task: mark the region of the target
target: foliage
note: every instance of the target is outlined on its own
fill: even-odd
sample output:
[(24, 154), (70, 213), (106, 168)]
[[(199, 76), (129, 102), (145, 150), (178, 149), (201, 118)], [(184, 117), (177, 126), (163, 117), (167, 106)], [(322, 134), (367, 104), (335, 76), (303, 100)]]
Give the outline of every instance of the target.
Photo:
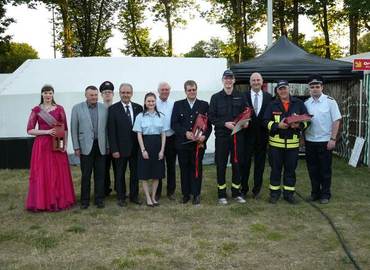
[(141, 26), (144, 23), (145, 17), (144, 13), (146, 8), (146, 1), (142, 0), (126, 0), (121, 2), (121, 9), (119, 17), (119, 21), (118, 25), (119, 29), (123, 34), (125, 42), (125, 48), (120, 51), (126, 55), (139, 56), (166, 56), (167, 44), (162, 40), (158, 40), (151, 44), (149, 34), (149, 28)]
[(167, 53), (168, 57), (173, 55), (173, 29), (187, 23), (184, 14), (188, 14), (188, 16), (192, 17), (194, 11), (198, 9), (198, 7), (195, 3), (195, 0), (150, 0), (151, 3), (150, 10), (154, 16), (154, 20), (164, 22), (166, 25), (168, 33)]
[(362, 36), (358, 41), (358, 53), (361, 53), (370, 52), (370, 32), (368, 32), (368, 33)]
[(212, 5), (211, 9), (202, 14), (210, 21), (218, 23), (227, 28), (233, 40), (233, 45), (229, 47), (234, 47), (233, 58), (232, 62), (240, 62), (249, 58), (250, 54), (248, 49), (249, 40), (255, 33), (259, 31), (265, 19), (266, 6), (265, 1), (255, 0), (235, 0), (231, 1), (223, 0), (208, 0)]
[(11, 36), (5, 34), (5, 32), (7, 28), (10, 24), (14, 22), (14, 19), (6, 17), (6, 12), (5, 5), (7, 4), (7, 0), (0, 0), (0, 56), (5, 53), (8, 49), (9, 45), (9, 42), (11, 38)]
[[(191, 49), (188, 53), (184, 54), (185, 57), (199, 57), (212, 58), (223, 57), (227, 58), (229, 63), (233, 63), (235, 50), (236, 50), (236, 45), (231, 41), (227, 43), (224, 42), (218, 38), (212, 37), (208, 42), (203, 40), (196, 43)], [(248, 59), (255, 57), (258, 51), (256, 43), (249, 43), (247, 46), (243, 47), (243, 55), (246, 55)]]
[(10, 42), (6, 52), (4, 54), (0, 55), (0, 73), (11, 73), (13, 72), (28, 59), (36, 59), (38, 58), (38, 54), (36, 50), (26, 43), (18, 43)]
[[(308, 52), (324, 58), (325, 56), (326, 58), (326, 48), (325, 39), (322, 37), (315, 37), (310, 40), (304, 41), (303, 40), (302, 45), (303, 49)], [(342, 49), (339, 44), (337, 44), (333, 42), (332, 41), (330, 45), (331, 59), (335, 59), (343, 57), (343, 54)]]

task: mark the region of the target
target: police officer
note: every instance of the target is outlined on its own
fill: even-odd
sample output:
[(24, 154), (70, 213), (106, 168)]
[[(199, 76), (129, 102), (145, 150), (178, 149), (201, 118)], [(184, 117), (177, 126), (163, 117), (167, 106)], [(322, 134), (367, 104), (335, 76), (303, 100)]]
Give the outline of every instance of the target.
[[(114, 87), (113, 83), (109, 81), (105, 81), (100, 85), (99, 90), (101, 94), (103, 101), (104, 105), (108, 108), (112, 105), (113, 101), (114, 91)], [(116, 167), (115, 168), (115, 163), (112, 163), (112, 158), (109, 152), (106, 156), (105, 177), (105, 196), (109, 196), (112, 191), (111, 184), (110, 176), (110, 172), (111, 164), (113, 165), (114, 176), (115, 175), (115, 171)]]
[(202, 179), (202, 162), (206, 146), (206, 142), (212, 130), (212, 126), (209, 124), (203, 134), (199, 137), (195, 139), (192, 129), (197, 118), (198, 114), (208, 115), (209, 106), (207, 102), (197, 99), (197, 86), (196, 82), (192, 80), (188, 80), (184, 84), (186, 99), (176, 101), (174, 104), (171, 120), (171, 128), (175, 131), (176, 139), (176, 147), (178, 155), (181, 177), (182, 203), (187, 203), (190, 199), (190, 194), (194, 195), (192, 203), (196, 205), (200, 204), (200, 198)]
[(329, 203), (331, 195), (330, 186), (331, 188), (331, 174), (332, 152), (336, 144), (336, 140), (340, 123), (341, 115), (336, 101), (331, 97), (323, 94), (323, 78), (319, 75), (313, 75), (309, 77), (308, 82), (311, 97), (305, 102), (308, 112), (313, 115), (310, 126), (308, 128), (305, 133), (305, 141), (306, 161), (312, 188), (309, 200), (313, 201), (320, 200), (320, 203), (325, 204)]
[(289, 125), (284, 122), (284, 118), (285, 118), (294, 114), (303, 114), (308, 112), (303, 102), (297, 98), (290, 96), (289, 91), (289, 83), (285, 80), (280, 80), (275, 89), (277, 95), (275, 99), (270, 103), (265, 112), (264, 117), (265, 124), (269, 131), (269, 159), (271, 167), (270, 182), (270, 197), (269, 202), (275, 204), (278, 200), (281, 194), (281, 176), (283, 168), (283, 195), (285, 200), (292, 204), (296, 203), (294, 196), (296, 177), (295, 172), (297, 165), (299, 149), (299, 138), (302, 130), (303, 130), (307, 127), (307, 123), (293, 123)]
[(217, 170), (218, 194), (218, 203), (224, 205), (228, 204), (226, 191), (227, 189), (225, 177), (226, 171), (226, 166), (230, 154), (230, 159), (232, 166), (232, 183), (231, 187), (232, 195), (236, 202), (241, 203), (247, 202), (241, 197), (240, 192), (241, 175), (240, 174), (240, 158), (242, 158), (243, 140), (243, 132), (239, 132), (232, 136), (231, 133), (235, 126), (235, 122), (232, 121), (244, 110), (247, 105), (244, 96), (240, 93), (234, 90), (235, 77), (231, 70), (226, 70), (223, 74), (222, 79), (223, 85), (223, 89), (211, 97), (209, 113), (210, 122), (215, 126), (215, 158)]

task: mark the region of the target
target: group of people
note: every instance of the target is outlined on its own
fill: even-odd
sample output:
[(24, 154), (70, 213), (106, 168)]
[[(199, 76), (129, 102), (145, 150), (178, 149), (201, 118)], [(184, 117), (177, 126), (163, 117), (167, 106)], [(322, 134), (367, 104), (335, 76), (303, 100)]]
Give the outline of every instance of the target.
[[(86, 100), (74, 106), (71, 115), (71, 135), (75, 155), (80, 158), (81, 178), (80, 209), (87, 209), (90, 204), (91, 177), (94, 173), (94, 203), (97, 208), (105, 208), (104, 200), (114, 190), (117, 195), (117, 205), (124, 208), (128, 201), (139, 205), (143, 203), (139, 197), (139, 180), (142, 184), (146, 205), (150, 207), (159, 206), (162, 192), (162, 179), (167, 178), (167, 198), (175, 201), (176, 179), (176, 156), (179, 164), (182, 196), (181, 203), (200, 204), (203, 173), (202, 163), (208, 139), (214, 126), (215, 138), (215, 159), (217, 175), (218, 204), (228, 205), (226, 174), (227, 163), (231, 162), (231, 198), (238, 203), (245, 203), (249, 188), (249, 180), (252, 158), (254, 162), (253, 184), (251, 189), (252, 197), (258, 200), (261, 191), (267, 151), (271, 169), (269, 202), (275, 204), (281, 196), (289, 203), (297, 203), (294, 196), (296, 177), (295, 173), (301, 136), (305, 138), (307, 166), (312, 186), (310, 200), (328, 204), (331, 194), (331, 158), (338, 132), (341, 116), (336, 101), (323, 93), (324, 79), (319, 75), (309, 76), (308, 81), (311, 96), (305, 103), (289, 94), (289, 82), (280, 80), (275, 88), (275, 98), (262, 89), (263, 79), (260, 73), (253, 73), (250, 78), (250, 90), (243, 93), (234, 89), (235, 79), (232, 70), (226, 70), (222, 76), (223, 89), (212, 96), (209, 103), (197, 98), (198, 85), (195, 81), (189, 80), (184, 83), (185, 99), (174, 102), (169, 98), (171, 89), (167, 82), (160, 82), (157, 94), (150, 92), (145, 95), (143, 106), (132, 102), (133, 88), (131, 84), (123, 83), (119, 86), (120, 101), (113, 104), (114, 85), (106, 80), (98, 88), (92, 85), (85, 88)], [(46, 85), (42, 88), (40, 104), (32, 109), (27, 128), (28, 134), (36, 136), (32, 152), (29, 187), (25, 209), (32, 211), (57, 211), (74, 206), (76, 200), (66, 151), (54, 151), (52, 145), (56, 132), (55, 123), (62, 123), (65, 130), (65, 148), (67, 144), (68, 127), (63, 107), (55, 103), (53, 86)], [(247, 107), (254, 110), (251, 119), (236, 132), (237, 120)], [(313, 116), (310, 122), (286, 123), (285, 118), (295, 115), (309, 114)], [(194, 135), (193, 128), (198, 116), (205, 116), (208, 122), (205, 129)], [(125, 179), (127, 165), (130, 172), (128, 189)], [(110, 178), (110, 168), (113, 167), (114, 181)], [(98, 102), (99, 90), (104, 103)]]

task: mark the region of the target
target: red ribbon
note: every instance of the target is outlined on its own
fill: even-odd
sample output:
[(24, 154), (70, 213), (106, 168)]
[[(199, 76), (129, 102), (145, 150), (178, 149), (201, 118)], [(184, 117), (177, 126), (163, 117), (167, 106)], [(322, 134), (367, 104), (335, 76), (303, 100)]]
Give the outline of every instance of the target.
[(233, 136), (234, 136), (234, 163), (238, 163), (237, 148), (237, 139), (236, 134), (237, 136), (236, 132)]
[(195, 163), (196, 169), (195, 174), (195, 178), (198, 178), (199, 174), (198, 170), (200, 169), (198, 169), (199, 165), (198, 167), (199, 157), (199, 143), (197, 143), (196, 148), (196, 155), (195, 159), (196, 165)]

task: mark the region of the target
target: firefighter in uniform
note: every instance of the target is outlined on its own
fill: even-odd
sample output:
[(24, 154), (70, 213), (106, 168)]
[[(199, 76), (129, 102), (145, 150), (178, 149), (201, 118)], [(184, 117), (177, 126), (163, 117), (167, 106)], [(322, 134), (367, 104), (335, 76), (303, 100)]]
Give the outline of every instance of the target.
[(264, 115), (264, 122), (269, 132), (269, 159), (271, 168), (270, 181), (270, 197), (269, 202), (275, 204), (278, 200), (281, 194), (281, 177), (283, 169), (283, 187), (282, 185), (284, 199), (288, 202), (293, 204), (297, 202), (294, 197), (296, 178), (295, 172), (297, 165), (299, 149), (299, 140), (301, 132), (307, 127), (307, 123), (293, 123), (289, 125), (284, 122), (284, 118), (296, 114), (302, 114), (307, 113), (306, 107), (300, 99), (290, 96), (289, 91), (289, 85), (287, 81), (281, 79), (278, 83), (275, 89), (276, 97), (267, 108)]
[(305, 132), (306, 160), (312, 188), (311, 195), (308, 199), (312, 201), (320, 200), (321, 204), (328, 204), (331, 196), (331, 177), (332, 151), (335, 147), (340, 123), (341, 115), (336, 101), (331, 97), (323, 94), (323, 78), (319, 75), (311, 75), (308, 81), (311, 97), (304, 103), (309, 113), (313, 115), (310, 126)]
[(187, 203), (190, 199), (190, 194), (194, 197), (192, 202), (195, 206), (200, 204), (200, 198), (202, 179), (202, 162), (206, 146), (206, 142), (212, 131), (212, 126), (208, 124), (207, 128), (199, 138), (195, 138), (192, 132), (193, 126), (197, 118), (198, 114), (208, 115), (209, 106), (207, 101), (197, 99), (197, 86), (196, 82), (192, 80), (188, 80), (184, 84), (186, 99), (175, 101), (171, 118), (171, 128), (175, 131), (176, 139), (176, 149), (177, 151), (181, 177), (182, 203)]
[(222, 80), (223, 84), (223, 89), (211, 97), (209, 112), (209, 120), (215, 127), (215, 159), (217, 170), (218, 194), (219, 204), (224, 205), (228, 204), (226, 191), (227, 189), (226, 180), (225, 178), (227, 162), (230, 154), (230, 159), (232, 166), (232, 182), (231, 186), (232, 196), (238, 204), (247, 202), (241, 197), (240, 189), (241, 179), (240, 171), (241, 172), (240, 166), (241, 162), (243, 145), (243, 132), (239, 132), (232, 136), (231, 133), (236, 124), (232, 121), (246, 108), (247, 104), (246, 100), (242, 94), (234, 90), (235, 77), (231, 70), (226, 70), (223, 74)]

